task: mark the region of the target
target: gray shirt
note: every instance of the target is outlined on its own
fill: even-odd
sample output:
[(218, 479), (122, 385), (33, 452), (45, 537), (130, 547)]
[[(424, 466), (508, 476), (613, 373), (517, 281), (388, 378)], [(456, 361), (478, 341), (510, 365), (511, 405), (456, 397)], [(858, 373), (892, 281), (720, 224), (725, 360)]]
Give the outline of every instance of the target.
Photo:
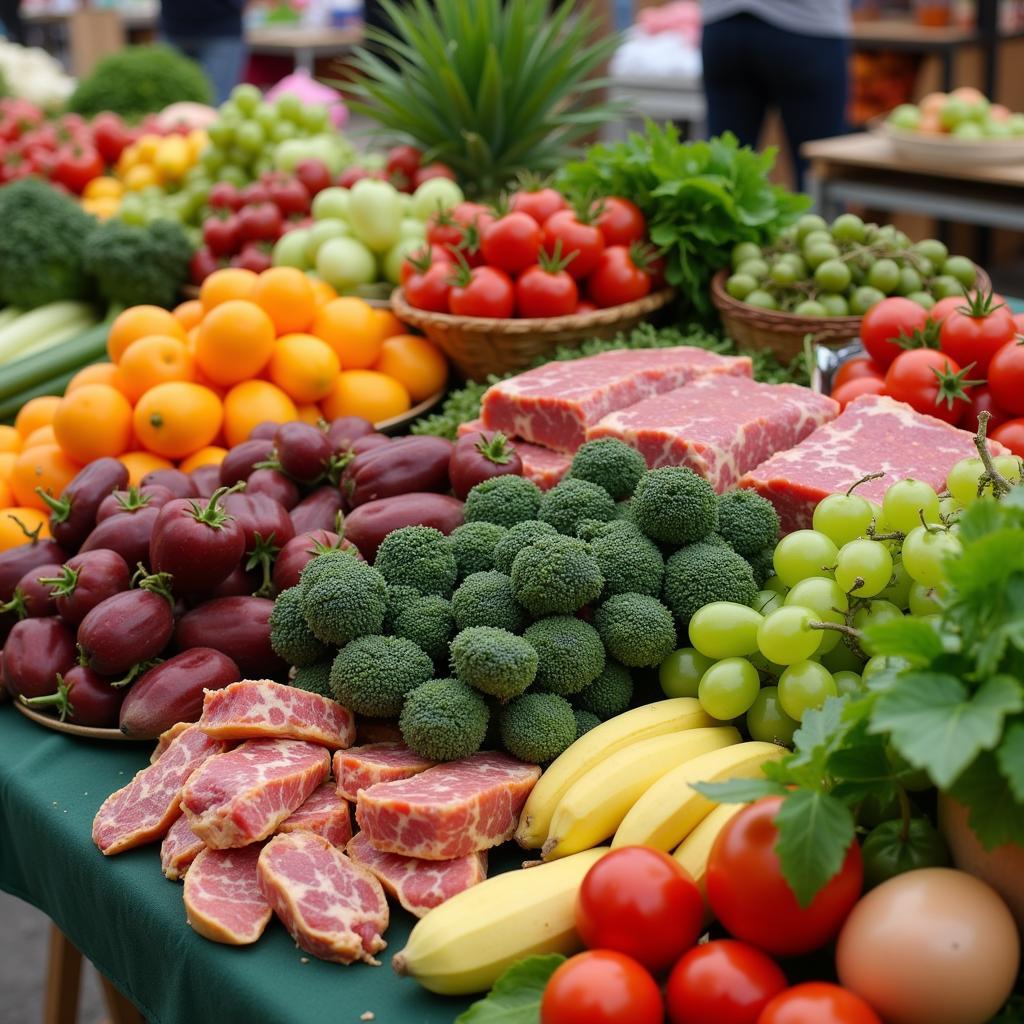
[(773, 25), (800, 34), (818, 36), (842, 37), (849, 35), (849, 0), (702, 0), (702, 15), (704, 23), (711, 23), (734, 15), (746, 13), (753, 15)]

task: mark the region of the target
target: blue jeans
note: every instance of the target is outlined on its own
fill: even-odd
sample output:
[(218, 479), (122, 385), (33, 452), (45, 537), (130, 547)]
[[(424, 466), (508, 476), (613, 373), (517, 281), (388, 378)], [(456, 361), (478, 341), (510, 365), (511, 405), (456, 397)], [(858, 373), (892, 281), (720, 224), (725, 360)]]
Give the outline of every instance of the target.
[(213, 86), (215, 96), (213, 105), (218, 105), (228, 99), (232, 89), (241, 80), (247, 55), (244, 38), (231, 36), (193, 37), (168, 36), (166, 42), (200, 64)]

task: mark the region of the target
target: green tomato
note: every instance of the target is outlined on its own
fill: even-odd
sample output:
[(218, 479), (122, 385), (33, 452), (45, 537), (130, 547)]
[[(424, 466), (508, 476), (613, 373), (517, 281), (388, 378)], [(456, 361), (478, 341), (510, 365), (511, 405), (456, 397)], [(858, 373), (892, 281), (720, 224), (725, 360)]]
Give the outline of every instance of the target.
[(312, 200), (311, 211), (313, 218), (318, 221), (329, 218), (347, 220), (349, 210), (350, 198), (349, 190), (341, 187), (329, 187), (318, 193)]
[(417, 188), (414, 194), (411, 209), (412, 215), (424, 221), (439, 210), (450, 210), (465, 200), (460, 186), (446, 178), (435, 178), (425, 182)]
[(820, 288), (828, 292), (842, 292), (851, 284), (851, 273), (849, 267), (839, 259), (831, 259), (817, 265), (814, 274), (814, 282)]
[(769, 293), (761, 289), (756, 289), (748, 294), (744, 301), (749, 305), (768, 310), (774, 310), (778, 308), (778, 304), (774, 297)]
[(887, 123), (898, 129), (906, 131), (914, 131), (919, 127), (921, 118), (921, 111), (915, 104), (905, 103), (896, 107), (887, 118)]
[(883, 258), (874, 263), (867, 273), (867, 284), (887, 295), (891, 294), (897, 290), (900, 284), (900, 268), (893, 259)]
[(954, 255), (947, 258), (942, 268), (942, 273), (953, 277), (965, 288), (970, 288), (975, 284), (977, 269), (971, 260), (963, 256)]
[(830, 315), (827, 309), (820, 301), (808, 299), (797, 304), (794, 308), (793, 313), (799, 316), (810, 318), (818, 318)]
[(870, 308), (883, 300), (886, 296), (879, 289), (865, 285), (857, 288), (852, 295), (850, 302), (850, 310), (853, 315), (863, 315)]
[(903, 823), (900, 819), (885, 821), (874, 828), (863, 841), (861, 849), (864, 867), (864, 879), (865, 889), (870, 889), (902, 873), (923, 868), (946, 867), (950, 862), (949, 851), (940, 834), (926, 818), (920, 817), (909, 820), (905, 838), (903, 834)]
[(845, 316), (849, 315), (849, 305), (844, 295), (826, 292), (818, 295), (818, 301), (825, 309), (827, 316)]
[(769, 266), (764, 259), (752, 259), (746, 261), (737, 268), (737, 273), (754, 278), (759, 281), (765, 279), (769, 273)]
[(321, 245), (317, 253), (315, 268), (319, 276), (333, 287), (340, 293), (345, 293), (361, 285), (368, 284), (377, 279), (377, 263), (371, 251), (365, 245), (353, 238), (337, 237), (328, 240)]
[(809, 268), (814, 269), (826, 262), (839, 259), (840, 253), (838, 248), (833, 242), (815, 242), (804, 248), (803, 255), (804, 259)]
[(325, 242), (336, 238), (351, 237), (352, 232), (347, 222), (334, 218), (326, 218), (315, 223), (312, 227), (308, 229), (306, 256), (307, 261), (310, 265), (314, 265), (320, 248)]
[(400, 282), (400, 274), (403, 262), (408, 255), (422, 248), (423, 244), (422, 238), (400, 236), (397, 241), (385, 255), (382, 262), (382, 268), (386, 279), (391, 283), (397, 286)]
[(734, 298), (741, 301), (747, 298), (751, 293), (757, 289), (757, 280), (749, 274), (737, 272), (729, 276), (726, 282), (725, 287), (728, 294)]
[(935, 304), (936, 300), (932, 295), (924, 291), (914, 291), (905, 296), (927, 310), (930, 310)]
[(933, 265), (940, 265), (945, 261), (948, 256), (948, 249), (945, 244), (936, 239), (924, 239), (913, 245), (913, 251), (930, 260)]
[(831, 227), (831, 235), (836, 241), (849, 242), (860, 242), (864, 239), (866, 227), (864, 221), (854, 214), (846, 213), (836, 218)]
[(813, 231), (828, 231), (828, 226), (824, 219), (818, 215), (814, 214), (805, 214), (796, 221), (797, 237), (802, 240)]
[(909, 266), (900, 269), (899, 274), (899, 283), (896, 290), (899, 295), (905, 296), (922, 291), (923, 285), (922, 279), (917, 270)]
[(308, 254), (310, 229), (293, 229), (280, 237), (273, 247), (272, 259), (275, 266), (287, 266), (305, 270), (309, 269), (311, 264)]
[(760, 259), (762, 256), (762, 249), (755, 243), (747, 241), (736, 244), (733, 248), (731, 255), (731, 264), (735, 268), (750, 259)]
[(262, 101), (262, 93), (255, 85), (244, 83), (235, 86), (231, 91), (230, 99), (242, 114), (248, 115), (254, 112)]
[(940, 274), (932, 279), (930, 287), (932, 295), (938, 298), (953, 297), (962, 297), (964, 294), (964, 288), (961, 282), (955, 277), (949, 274)]
[(774, 283), (781, 285), (788, 285), (794, 283), (797, 279), (796, 269), (790, 261), (782, 259), (778, 259), (771, 266), (769, 272), (769, 276)]
[(390, 183), (367, 178), (357, 182), (350, 191), (348, 219), (354, 235), (376, 253), (387, 252), (398, 240), (402, 216), (402, 212), (397, 190)]

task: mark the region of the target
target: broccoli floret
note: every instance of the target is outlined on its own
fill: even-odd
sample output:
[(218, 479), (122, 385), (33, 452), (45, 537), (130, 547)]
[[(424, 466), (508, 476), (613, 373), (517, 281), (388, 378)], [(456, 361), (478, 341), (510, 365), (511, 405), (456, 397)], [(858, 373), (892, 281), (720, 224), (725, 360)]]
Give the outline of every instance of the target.
[(622, 713), (628, 708), (633, 696), (633, 685), (630, 673), (624, 666), (608, 658), (604, 670), (593, 682), (573, 697), (574, 706), (595, 715), (601, 720), (606, 720)]
[(745, 557), (754, 555), (769, 545), (774, 546), (778, 538), (780, 527), (779, 516), (771, 502), (752, 490), (738, 489), (724, 493), (718, 497), (719, 532), (736, 551)]
[(333, 699), (334, 695), (330, 683), (330, 674), (333, 659), (328, 658), (311, 665), (298, 668), (290, 682), (293, 687), (320, 695), (327, 698)]
[(616, 518), (616, 504), (602, 487), (584, 480), (567, 478), (545, 493), (541, 500), (537, 518), (555, 527), (558, 532), (570, 536), (576, 536), (578, 526), (585, 520), (611, 521)]
[(407, 606), (398, 614), (393, 627), (393, 635), (411, 640), (436, 661), (447, 658), (449, 641), (454, 631), (454, 622), (451, 602), (436, 595), (429, 595), (418, 599)]
[(600, 724), (600, 719), (592, 713), (578, 708), (573, 708), (573, 714), (576, 721), (576, 739), (578, 739), (586, 733)]
[(768, 546), (750, 555), (745, 556), (752, 570), (756, 584), (760, 589), (774, 573), (773, 557), (774, 553), (774, 546)]
[(434, 761), (448, 761), (467, 757), (479, 750), (487, 732), (490, 714), (486, 701), (478, 692), (466, 684), (451, 678), (431, 679), (417, 687), (408, 694), (399, 719), (402, 736), (407, 746), (419, 755)]
[(433, 594), (450, 598), (456, 582), (457, 566), (451, 541), (437, 529), (424, 526), (408, 526), (397, 529), (386, 535), (377, 550), (374, 566), (382, 575), (388, 584), (413, 586), (423, 595)]
[(486, 572), (477, 572), (466, 578), (456, 591), (452, 599), (452, 604), (456, 629), (460, 631), (471, 626), (493, 626), (517, 633), (522, 629), (526, 618), (525, 613), (514, 597), (510, 578), (502, 573), (493, 570)]
[(522, 693), (533, 681), (536, 675), (538, 662), (537, 653), (526, 640), (504, 629), (485, 626), (473, 626), (459, 632), (450, 645), (451, 657), (457, 678), (477, 689), (504, 702)]
[(607, 437), (585, 443), (574, 456), (567, 478), (581, 479), (599, 485), (616, 501), (627, 498), (632, 494), (640, 478), (647, 469), (645, 460), (639, 452), (617, 438)]
[(338, 702), (356, 713), (373, 717), (394, 717), (400, 713), (407, 693), (433, 677), (434, 668), (430, 657), (411, 640), (399, 637), (368, 635), (352, 640), (336, 656), (332, 665), (330, 678), (333, 695)]
[(500, 733), (503, 746), (513, 756), (530, 763), (542, 764), (552, 761), (575, 741), (577, 734), (577, 723), (571, 705), (561, 696), (551, 693), (529, 693), (515, 699), (502, 710), (500, 722)]
[(458, 571), (458, 581), (462, 581), (473, 573), (488, 571), (494, 568), (494, 554), (496, 546), (507, 534), (506, 528), (490, 522), (475, 522), (464, 524), (456, 528), (450, 536)]
[(389, 633), (393, 632), (395, 622), (403, 610), (411, 604), (421, 599), (423, 595), (413, 586), (399, 585), (387, 587), (386, 609), (384, 621), (384, 632)]
[(612, 596), (598, 608), (595, 617), (596, 628), (609, 654), (625, 665), (632, 667), (655, 667), (676, 647), (676, 631), (671, 611), (656, 598), (642, 594), (626, 593)]
[(495, 547), (494, 556), (494, 568), (507, 575), (511, 573), (512, 564), (516, 555), (535, 540), (544, 536), (557, 536), (558, 532), (550, 524), (534, 519), (519, 523), (509, 528), (504, 536)]
[(489, 522), (508, 527), (527, 520), (536, 519), (541, 499), (541, 489), (532, 481), (520, 476), (508, 474), (485, 480), (472, 488), (466, 498), (464, 510), (464, 522)]
[(675, 616), (681, 628), (687, 627), (690, 619), (701, 607), (712, 602), (727, 601), (748, 605), (754, 598), (758, 589), (749, 563), (729, 547), (705, 542), (693, 544), (682, 548), (671, 557), (666, 564), (663, 599)]
[(271, 648), (292, 666), (301, 667), (311, 665), (326, 657), (329, 649), (314, 636), (307, 623), (302, 611), (300, 586), (294, 586), (283, 591), (277, 597), (269, 618)]
[(566, 614), (540, 619), (525, 630), (523, 636), (536, 650), (538, 657), (536, 683), (539, 689), (564, 695), (577, 693), (595, 680), (605, 667), (605, 650), (597, 631), (587, 623)]
[(597, 562), (605, 579), (603, 596), (607, 597), (619, 593), (641, 593), (656, 596), (661, 592), (664, 567), (664, 560), (658, 547), (635, 526), (629, 522), (618, 520), (587, 529), (590, 551)]
[(564, 536), (541, 537), (517, 554), (512, 565), (511, 576), (513, 592), (518, 602), (534, 615), (561, 614), (571, 613), (599, 597), (604, 585), (604, 579), (597, 562), (582, 541)]
[(685, 467), (662, 467), (645, 473), (638, 484), (631, 502), (630, 515), (644, 533), (654, 541), (675, 545), (689, 544), (700, 540), (716, 529), (718, 524), (717, 498), (709, 483)]
[(386, 582), (380, 573), (366, 563), (339, 552), (327, 552), (311, 560), (300, 574), (301, 608), (306, 621), (314, 636), (323, 642), (341, 646), (358, 637), (379, 632), (383, 623), (386, 603)]

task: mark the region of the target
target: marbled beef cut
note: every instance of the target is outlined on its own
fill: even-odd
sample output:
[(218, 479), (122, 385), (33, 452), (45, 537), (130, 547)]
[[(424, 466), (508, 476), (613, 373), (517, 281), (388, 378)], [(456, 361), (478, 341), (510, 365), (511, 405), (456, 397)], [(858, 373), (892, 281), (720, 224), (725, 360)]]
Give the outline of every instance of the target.
[[(510, 438), (512, 443), (520, 457), (523, 466), (522, 475), (536, 483), (543, 490), (549, 489), (559, 482), (569, 470), (572, 459), (571, 455), (528, 442), (518, 438)], [(459, 437), (487, 430), (482, 420), (478, 419), (466, 423), (460, 424), (457, 431)]]
[(212, 941), (233, 945), (251, 944), (261, 936), (273, 912), (259, 886), (257, 868), (262, 846), (253, 845), (241, 849), (223, 850), (204, 849), (196, 858), (185, 877), (183, 896), (187, 922), (197, 933)]
[(183, 877), (200, 852), (206, 848), (205, 843), (192, 831), (187, 818), (181, 815), (173, 824), (162, 841), (160, 853), (162, 871), (168, 879), (174, 881)]
[(310, 795), (302, 805), (280, 824), (278, 831), (284, 833), (302, 830), (312, 832), (322, 836), (339, 849), (344, 849), (352, 837), (352, 830), (349, 803), (337, 794), (334, 782), (324, 782)]
[(410, 777), (433, 767), (435, 763), (426, 759), (415, 753), (402, 743), (394, 742), (381, 742), (359, 746), (336, 752), (333, 759), (333, 771), (338, 795), (349, 801), (355, 802), (359, 791), (380, 783), (396, 781)]

